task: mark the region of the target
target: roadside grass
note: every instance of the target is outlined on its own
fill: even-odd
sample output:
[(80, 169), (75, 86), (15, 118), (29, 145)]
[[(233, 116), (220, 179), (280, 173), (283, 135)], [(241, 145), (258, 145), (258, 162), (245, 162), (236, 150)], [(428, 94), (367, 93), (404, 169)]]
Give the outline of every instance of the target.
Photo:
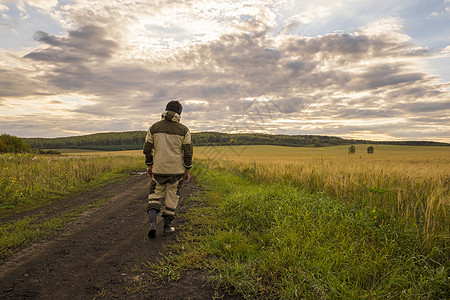
[(80, 192), (119, 178), (131, 170), (142, 169), (142, 158), (134, 156), (59, 156), (20, 154), (9, 155), (0, 155), (0, 219), (24, 211), (47, 205), (73, 193)]
[(170, 247), (171, 253), (158, 263), (145, 265), (148, 272), (161, 281), (177, 280), (184, 271), (201, 268), (207, 272), (207, 280), (219, 291), (241, 295), (246, 299), (351, 299), (358, 298), (381, 299), (448, 299), (450, 295), (448, 272), (449, 253), (448, 244), (426, 240), (418, 227), (388, 210), (384, 210), (374, 205), (343, 201), (319, 192), (311, 192), (289, 182), (257, 182), (249, 171), (217, 167), (213, 168), (203, 161), (195, 164), (194, 173), (203, 190), (187, 200), (193, 207), (185, 216), (187, 221), (180, 232), (179, 242)]

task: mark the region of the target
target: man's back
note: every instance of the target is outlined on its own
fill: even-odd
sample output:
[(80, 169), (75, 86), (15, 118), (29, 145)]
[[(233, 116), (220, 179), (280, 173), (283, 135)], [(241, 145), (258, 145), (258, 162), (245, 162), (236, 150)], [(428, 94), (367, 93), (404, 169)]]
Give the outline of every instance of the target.
[(184, 125), (180, 123), (180, 115), (172, 111), (165, 111), (162, 116), (163, 119), (153, 124), (148, 130), (146, 138), (146, 144), (144, 148), (144, 153), (148, 155), (151, 149), (145, 149), (148, 148), (153, 148), (154, 150), (152, 161), (153, 167), (153, 174), (160, 175), (175, 175), (184, 174), (185, 170), (190, 168), (192, 163), (192, 152), (191, 135), (189, 129)]

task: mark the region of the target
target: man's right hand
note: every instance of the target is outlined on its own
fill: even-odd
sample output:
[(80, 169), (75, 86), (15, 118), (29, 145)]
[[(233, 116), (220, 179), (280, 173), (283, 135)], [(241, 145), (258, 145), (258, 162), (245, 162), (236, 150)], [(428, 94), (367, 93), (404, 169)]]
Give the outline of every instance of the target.
[(147, 166), (147, 175), (148, 177), (152, 177), (152, 166)]

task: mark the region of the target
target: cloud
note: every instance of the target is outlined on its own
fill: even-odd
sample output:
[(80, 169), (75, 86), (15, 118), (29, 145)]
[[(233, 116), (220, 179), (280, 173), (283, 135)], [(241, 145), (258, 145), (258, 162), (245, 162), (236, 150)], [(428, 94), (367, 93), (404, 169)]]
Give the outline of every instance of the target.
[[(29, 53), (23, 58), (39, 62), (47, 66), (47, 72), (41, 78), (51, 83), (56, 87), (63, 90), (82, 90), (87, 86), (98, 88), (98, 92), (107, 92), (108, 88), (115, 81), (106, 81), (105, 73), (111, 73), (106, 71), (98, 71), (104, 69), (103, 65), (111, 58), (118, 48), (117, 42), (107, 38), (105, 28), (94, 25), (87, 25), (76, 30), (70, 31), (67, 37), (59, 37), (53, 36), (41, 31), (36, 33), (35, 39), (47, 47)], [(102, 83), (103, 87), (99, 88)]]
[[(448, 101), (431, 102), (427, 101), (428, 102), (415, 102), (406, 104), (398, 105), (397, 104), (398, 109), (403, 110), (416, 114), (420, 114), (425, 115), (428, 113), (433, 113), (437, 112), (441, 115), (439, 117), (444, 116), (448, 116), (450, 113), (450, 100), (446, 100)], [(439, 116), (437, 114), (436, 117), (438, 117)]]
[(449, 57), (450, 55), (450, 45), (448, 46), (447, 46), (441, 50), (441, 54), (442, 56), (446, 56)]
[(35, 36), (36, 40), (50, 46), (50, 47), (30, 53), (23, 57), (39, 61), (58, 63), (71, 63), (86, 62), (90, 60), (102, 61), (111, 57), (114, 51), (118, 48), (118, 44), (114, 41), (105, 38), (106, 29), (95, 25), (88, 25), (73, 31), (69, 31), (69, 36), (61, 38), (53, 36), (41, 31), (37, 32)]
[(4, 10), (8, 10), (7, 6), (1, 3), (16, 3), (18, 9), (22, 11), (22, 12), (26, 12), (26, 5), (27, 5), (41, 9), (45, 11), (48, 11), (52, 9), (56, 6), (58, 5), (58, 0), (21, 0), (17, 1), (11, 0), (4, 0), (0, 1), (0, 9), (1, 12), (3, 6), (7, 8)]
[(439, 11), (434, 11), (428, 15), (431, 17), (435, 17), (434, 18), (442, 16), (444, 16), (450, 13), (450, 7), (449, 7), (444, 3), (450, 3), (450, 1), (449, 0), (445, 0), (443, 1), (444, 5), (438, 7), (439, 9)]
[(25, 1), (28, 5), (32, 6), (45, 10), (49, 10), (53, 8), (58, 5), (58, 0), (25, 0)]
[(3, 98), (8, 98), (23, 97), (44, 95), (49, 93), (39, 87), (39, 83), (26, 75), (26, 70), (20, 70), (4, 70), (0, 71), (0, 104)]
[(300, 13), (295, 15), (288, 19), (284, 22), (284, 26), (282, 30), (283, 33), (288, 33), (292, 31), (300, 28), (305, 25), (309, 24), (316, 20), (320, 19), (324, 19), (329, 16), (332, 12), (333, 8), (332, 6), (317, 6), (312, 9), (306, 10)]
[(358, 76), (353, 76), (348, 86), (349, 86), (351, 90), (371, 90), (381, 88), (388, 88), (392, 86), (398, 86), (404, 84), (412, 85), (416, 82), (423, 80), (425, 77), (425, 73), (413, 72), (405, 72), (404, 64), (389, 64), (391, 65), (381, 64), (370, 67)]

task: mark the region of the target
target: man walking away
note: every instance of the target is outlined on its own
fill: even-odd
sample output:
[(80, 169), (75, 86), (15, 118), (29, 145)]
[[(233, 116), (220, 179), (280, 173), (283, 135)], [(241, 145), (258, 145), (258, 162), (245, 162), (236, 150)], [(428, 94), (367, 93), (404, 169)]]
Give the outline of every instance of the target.
[(156, 218), (158, 213), (162, 210), (161, 214), (164, 219), (164, 224), (163, 235), (168, 235), (175, 232), (175, 228), (171, 226), (179, 200), (179, 196), (182, 183), (190, 181), (190, 170), (192, 163), (193, 150), (190, 131), (186, 126), (180, 123), (180, 117), (182, 110), (182, 104), (178, 101), (171, 101), (167, 104), (165, 112), (162, 115), (162, 120), (155, 123), (148, 129), (146, 137), (143, 151), (146, 157), (145, 162), (147, 166), (147, 174), (151, 179), (150, 192), (148, 198), (147, 212), (150, 220), (150, 230), (148, 234), (149, 238), (156, 238)]

